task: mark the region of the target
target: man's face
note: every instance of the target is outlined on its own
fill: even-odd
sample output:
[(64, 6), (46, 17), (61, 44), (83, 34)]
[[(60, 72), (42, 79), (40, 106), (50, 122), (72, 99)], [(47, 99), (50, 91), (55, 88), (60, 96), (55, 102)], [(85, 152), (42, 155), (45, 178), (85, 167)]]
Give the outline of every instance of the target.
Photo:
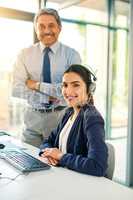
[(55, 43), (58, 39), (59, 34), (61, 30), (61, 26), (59, 26), (55, 18), (51, 15), (46, 14), (44, 15), (39, 16), (39, 17), (37, 21), (36, 27), (35, 30), (36, 28), (36, 33), (39, 40), (40, 41), (46, 46), (50, 46)]

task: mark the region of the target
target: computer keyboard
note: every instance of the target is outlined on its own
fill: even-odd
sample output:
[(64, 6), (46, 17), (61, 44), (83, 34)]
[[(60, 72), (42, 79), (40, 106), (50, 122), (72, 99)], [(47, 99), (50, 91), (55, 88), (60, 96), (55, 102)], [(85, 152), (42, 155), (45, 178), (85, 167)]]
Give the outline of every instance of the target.
[(23, 151), (11, 150), (7, 151), (5, 151), (4, 154), (5, 154), (4, 159), (7, 161), (12, 165), (21, 171), (24, 172), (38, 171), (41, 170), (49, 169), (51, 167), (47, 164), (42, 162), (36, 158), (35, 158), (29, 154)]

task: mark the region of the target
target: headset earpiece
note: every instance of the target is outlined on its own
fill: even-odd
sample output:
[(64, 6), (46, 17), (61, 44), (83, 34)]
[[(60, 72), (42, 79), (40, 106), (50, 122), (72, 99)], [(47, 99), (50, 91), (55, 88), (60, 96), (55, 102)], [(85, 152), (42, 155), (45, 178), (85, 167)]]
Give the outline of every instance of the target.
[[(88, 68), (87, 69), (90, 75), (90, 80), (89, 80), (89, 91), (93, 95), (96, 89), (96, 83), (95, 82), (97, 81), (97, 78), (94, 73), (90, 70), (91, 68), (88, 66)], [(89, 68), (90, 68), (90, 69)]]
[(94, 93), (96, 89), (96, 84), (97, 83), (93, 82), (89, 85), (89, 91), (91, 94), (95, 94)]

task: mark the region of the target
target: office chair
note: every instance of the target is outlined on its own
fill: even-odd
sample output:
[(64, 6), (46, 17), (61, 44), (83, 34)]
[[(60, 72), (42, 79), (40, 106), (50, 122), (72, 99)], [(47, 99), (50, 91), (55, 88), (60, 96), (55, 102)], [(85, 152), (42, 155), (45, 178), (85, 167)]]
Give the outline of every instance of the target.
[(106, 177), (112, 180), (115, 166), (115, 150), (113, 145), (109, 143), (106, 143), (106, 144), (108, 148), (108, 166), (106, 174)]

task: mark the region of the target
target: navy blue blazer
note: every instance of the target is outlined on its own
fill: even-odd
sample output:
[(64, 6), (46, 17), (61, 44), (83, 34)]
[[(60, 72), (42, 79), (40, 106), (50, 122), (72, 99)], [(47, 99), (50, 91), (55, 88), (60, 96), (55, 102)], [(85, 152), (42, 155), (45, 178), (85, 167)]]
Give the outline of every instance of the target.
[[(102, 117), (95, 107), (95, 106), (90, 105), (86, 105), (81, 108), (81, 109), (70, 131), (67, 142), (67, 153), (63, 155), (63, 156), (59, 162), (59, 166), (66, 167), (73, 170), (83, 173), (96, 176), (104, 176), (106, 175), (107, 163), (108, 152), (107, 151), (107, 147), (104, 140), (105, 131), (104, 130), (104, 121)], [(44, 140), (41, 146), (40, 147), (40, 156), (41, 154), (43, 149), (48, 148), (55, 147), (59, 148), (59, 136), (62, 129), (73, 112), (73, 108), (68, 108), (64, 116), (56, 129), (52, 131), (48, 139)]]

